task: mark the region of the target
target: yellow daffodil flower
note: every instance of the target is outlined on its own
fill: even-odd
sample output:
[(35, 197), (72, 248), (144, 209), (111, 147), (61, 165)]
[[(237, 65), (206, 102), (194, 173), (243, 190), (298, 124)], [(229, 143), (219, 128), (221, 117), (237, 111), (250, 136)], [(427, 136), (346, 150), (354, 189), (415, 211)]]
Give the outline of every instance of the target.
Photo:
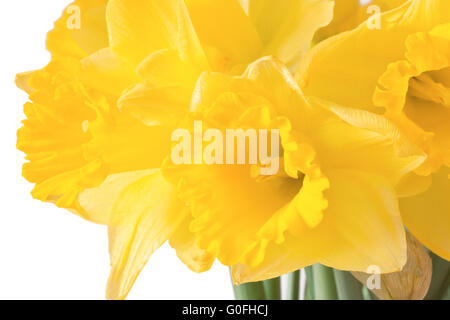
[(162, 173), (177, 186), (181, 198), (190, 205), (194, 219), (189, 229), (196, 234), (198, 246), (215, 256), (224, 264), (232, 266), (233, 276), (236, 283), (264, 280), (282, 275), (319, 262), (338, 269), (366, 271), (369, 266), (378, 265), (383, 273), (399, 271), (406, 262), (406, 249), (405, 234), (398, 207), (395, 188), (403, 176), (420, 165), (425, 156), (420, 151), (401, 158), (396, 155), (395, 146), (404, 140), (392, 124), (382, 117), (366, 111), (352, 111), (355, 117), (348, 117), (348, 110), (319, 100), (307, 101), (286, 67), (275, 58), (264, 58), (251, 65), (243, 75), (234, 77), (215, 73), (205, 73), (199, 79), (191, 107), (193, 111), (186, 127), (192, 127), (192, 120), (202, 121), (205, 127), (216, 128), (224, 132), (228, 129), (279, 129), (281, 139), (281, 170), (274, 176), (262, 176), (257, 165), (175, 164), (172, 159), (167, 159)]
[[(402, 216), (407, 228), (425, 245), (445, 259), (450, 260), (450, 182), (449, 177), (450, 155), (450, 110), (449, 106), (450, 80), (450, 2), (445, 0), (410, 0), (398, 8), (380, 15), (376, 24), (363, 23), (355, 29), (324, 41), (317, 46), (305, 57), (297, 74), (298, 82), (307, 95), (319, 97), (350, 108), (363, 109), (385, 114), (386, 118), (393, 122), (406, 137), (427, 154), (428, 160), (416, 170), (417, 176), (411, 176), (403, 182), (403, 187), (409, 188), (409, 197), (401, 199), (400, 203)], [(399, 153), (404, 152), (403, 146), (399, 144)]]
[(268, 54), (276, 55), (293, 70), (309, 46), (316, 30), (328, 24), (332, 18), (333, 4), (332, 0), (292, 0), (281, 3), (274, 0), (259, 1), (217, 0), (98, 0), (92, 1), (76, 0), (65, 12), (48, 36), (47, 46), (52, 54), (52, 62), (42, 70), (18, 75), (16, 84), (30, 94), (30, 101), (24, 108), (27, 118), (18, 134), (18, 148), (26, 153), (28, 162), (24, 166), (23, 175), (36, 185), (32, 195), (38, 199), (55, 203), (91, 221), (108, 225), (112, 268), (107, 291), (108, 298), (124, 298), (151, 254), (168, 239), (184, 263), (197, 272), (208, 270), (214, 260), (214, 256), (198, 247), (188, 227), (192, 220), (189, 209), (178, 200), (175, 188), (165, 181), (159, 170), (163, 159), (169, 152), (170, 134), (189, 110), (190, 98), (198, 77), (204, 71), (217, 71), (239, 75), (253, 60)]

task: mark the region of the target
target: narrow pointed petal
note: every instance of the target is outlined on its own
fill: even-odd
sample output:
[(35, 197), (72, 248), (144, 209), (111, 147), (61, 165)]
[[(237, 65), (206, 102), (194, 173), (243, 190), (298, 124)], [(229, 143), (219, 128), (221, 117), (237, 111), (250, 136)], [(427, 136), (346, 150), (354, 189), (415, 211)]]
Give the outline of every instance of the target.
[(113, 208), (109, 230), (111, 264), (112, 268), (108, 282), (107, 299), (124, 299), (131, 288), (140, 272), (152, 254), (165, 242), (171, 237), (185, 216), (184, 206), (176, 198), (173, 187), (164, 180), (159, 171), (140, 179), (129, 186), (121, 193)]

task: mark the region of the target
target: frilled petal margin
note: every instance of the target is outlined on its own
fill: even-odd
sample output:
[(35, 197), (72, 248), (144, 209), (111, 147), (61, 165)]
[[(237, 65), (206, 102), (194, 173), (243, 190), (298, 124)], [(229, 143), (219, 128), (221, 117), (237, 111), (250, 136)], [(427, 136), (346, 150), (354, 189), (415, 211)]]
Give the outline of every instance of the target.
[(428, 175), (437, 170), (444, 164), (450, 165), (450, 103), (449, 98), (450, 92), (450, 35), (450, 24), (441, 25), (426, 33), (417, 33), (408, 37), (406, 43), (407, 50), (406, 55), (407, 59), (391, 64), (380, 79), (373, 98), (376, 105), (386, 107), (386, 117), (392, 120), (408, 137), (428, 154), (428, 161), (417, 171), (423, 175)]
[(240, 264), (233, 266), (232, 272), (235, 283), (243, 283), (268, 279), (285, 274), (315, 263), (321, 263), (337, 269), (367, 271), (368, 266), (377, 265), (383, 273), (394, 272), (400, 270), (406, 262), (406, 241), (394, 190), (390, 186), (387, 180), (377, 175), (356, 171), (341, 170), (328, 173), (330, 187), (325, 193), (328, 200), (328, 208), (324, 211), (325, 218), (320, 225), (315, 228), (309, 228), (305, 225), (295, 235), (289, 234), (282, 244), (269, 243), (261, 243), (267, 247), (265, 258), (259, 265), (249, 266)]

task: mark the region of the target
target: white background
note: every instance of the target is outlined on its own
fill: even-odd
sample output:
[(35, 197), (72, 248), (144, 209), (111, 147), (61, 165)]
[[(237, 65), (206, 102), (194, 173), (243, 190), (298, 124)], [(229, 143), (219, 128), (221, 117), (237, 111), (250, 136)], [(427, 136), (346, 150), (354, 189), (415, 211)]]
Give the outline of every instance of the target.
[[(15, 73), (42, 68), (51, 58), (45, 48), (45, 36), (70, 0), (16, 0), (0, 2), (0, 31), (1, 35), (0, 66), (0, 122), (0, 162), (0, 299), (103, 299), (109, 270), (109, 259), (107, 251), (107, 232), (105, 227), (89, 223), (61, 209), (32, 199), (30, 193), (32, 186), (21, 177), (21, 171), (24, 155), (15, 148), (17, 130), (24, 117), (22, 106), (28, 97), (14, 86)], [(152, 257), (137, 281), (128, 298), (133, 299), (233, 299), (228, 269), (218, 264), (209, 272), (199, 275), (190, 272), (176, 257), (173, 250), (165, 246)]]

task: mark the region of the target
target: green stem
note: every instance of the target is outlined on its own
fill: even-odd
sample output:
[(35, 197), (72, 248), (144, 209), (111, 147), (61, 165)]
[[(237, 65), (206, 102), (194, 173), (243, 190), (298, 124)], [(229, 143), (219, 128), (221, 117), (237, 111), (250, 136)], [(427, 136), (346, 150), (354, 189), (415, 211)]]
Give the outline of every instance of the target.
[(425, 299), (428, 300), (436, 300), (441, 299), (447, 288), (446, 281), (450, 276), (450, 262), (443, 259), (433, 253), (430, 253), (430, 257), (432, 258), (433, 269), (432, 274), (432, 279), (429, 290)]
[(305, 296), (305, 300), (315, 300), (314, 283), (314, 275), (313, 271), (312, 266), (311, 266), (304, 268), (306, 277)]
[(237, 300), (266, 300), (265, 292), (264, 290), (264, 286), (262, 282), (256, 282), (252, 283), (248, 283), (237, 286), (233, 285), (234, 293), (236, 301)]
[(281, 278), (279, 277), (277, 278), (271, 279), (263, 281), (263, 283), (265, 294), (267, 300), (281, 300)]
[(363, 285), (362, 292), (364, 300), (372, 300), (372, 297), (370, 292), (368, 288), (364, 286)]
[(334, 269), (334, 275), (336, 282), (337, 291), (339, 300), (363, 300), (364, 298), (362, 292), (362, 285), (350, 272), (342, 271)]
[(288, 300), (299, 300), (300, 296), (299, 297), (300, 291), (300, 271), (296, 271), (291, 273), (288, 275)]
[(315, 297), (316, 300), (338, 300), (338, 298), (334, 276), (333, 269), (327, 267), (319, 264), (313, 266), (314, 281)]
[(450, 285), (449, 285), (446, 290), (441, 299), (442, 300), (450, 300)]
[(365, 286), (363, 286), (362, 289), (363, 299), (366, 300), (379, 300), (379, 298), (371, 291)]
[(450, 271), (446, 278), (444, 281), (442, 285), (442, 288), (439, 294), (438, 299), (443, 300), (449, 300), (450, 298)]

